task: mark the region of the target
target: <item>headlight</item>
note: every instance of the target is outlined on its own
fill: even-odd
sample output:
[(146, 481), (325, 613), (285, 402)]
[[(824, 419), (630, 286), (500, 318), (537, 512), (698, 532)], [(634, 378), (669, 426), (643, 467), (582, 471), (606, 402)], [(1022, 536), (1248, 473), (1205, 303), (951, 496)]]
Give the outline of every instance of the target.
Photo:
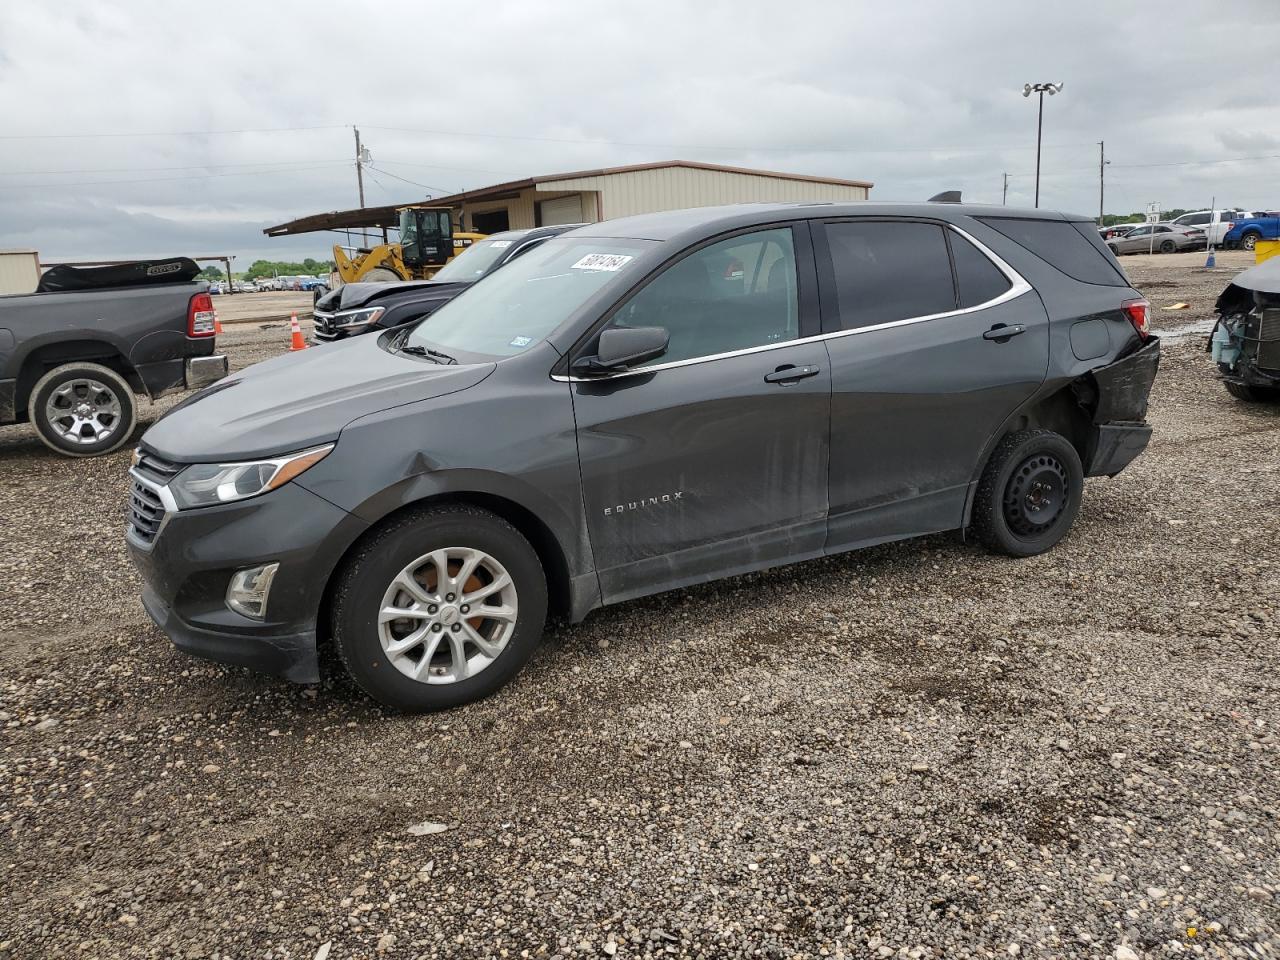
[(248, 462), (216, 464), (194, 464), (186, 468), (170, 481), (169, 487), (179, 508), (199, 507), (249, 498), (274, 489), (293, 479), (323, 459), (333, 448), (333, 444), (280, 457)]
[(340, 329), (356, 329), (370, 325), (377, 321), (385, 312), (385, 307), (380, 307), (357, 309), (337, 312), (333, 317), (333, 324)]

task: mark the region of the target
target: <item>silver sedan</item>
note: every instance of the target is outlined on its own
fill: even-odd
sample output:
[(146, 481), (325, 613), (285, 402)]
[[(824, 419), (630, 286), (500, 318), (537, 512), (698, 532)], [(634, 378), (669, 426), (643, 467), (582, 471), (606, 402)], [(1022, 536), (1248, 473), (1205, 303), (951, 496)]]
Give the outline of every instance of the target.
[(1122, 237), (1114, 237), (1106, 241), (1112, 252), (1118, 255), (1129, 253), (1146, 253), (1151, 252), (1170, 253), (1204, 248), (1206, 243), (1204, 231), (1166, 223), (1154, 223), (1139, 226)]

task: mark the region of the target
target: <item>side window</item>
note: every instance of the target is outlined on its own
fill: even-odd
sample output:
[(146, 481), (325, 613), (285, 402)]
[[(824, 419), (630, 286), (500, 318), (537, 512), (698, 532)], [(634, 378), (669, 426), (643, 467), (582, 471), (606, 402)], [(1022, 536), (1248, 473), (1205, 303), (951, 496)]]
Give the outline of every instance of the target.
[(1183, 216), (1174, 221), (1184, 226), (1196, 226), (1209, 224), (1211, 220), (1212, 214), (1207, 212)]
[(667, 353), (644, 366), (675, 362), (792, 340), (798, 336), (797, 272), (791, 227), (784, 227), (742, 235), (707, 246), (679, 260), (643, 288), (621, 307), (610, 324), (616, 327), (658, 326), (667, 329), (670, 338)]
[(841, 329), (851, 329), (956, 310), (956, 297), (943, 228), (935, 224), (909, 222), (849, 221), (828, 223), (824, 226), (829, 247)]
[(1011, 288), (1011, 283), (1001, 270), (986, 256), (960, 234), (950, 231), (949, 237), (954, 264), (959, 297), (959, 306), (964, 307), (973, 307), (997, 298)]

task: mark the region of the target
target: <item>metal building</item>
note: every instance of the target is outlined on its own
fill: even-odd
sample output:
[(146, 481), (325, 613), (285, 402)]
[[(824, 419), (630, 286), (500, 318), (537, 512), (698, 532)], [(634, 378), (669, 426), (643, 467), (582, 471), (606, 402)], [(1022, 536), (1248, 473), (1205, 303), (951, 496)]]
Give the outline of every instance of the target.
[[(488, 233), (545, 225), (596, 221), (656, 211), (751, 201), (846, 201), (867, 199), (872, 183), (866, 182), (676, 160), (531, 177), (446, 196), (412, 201), (453, 208), (459, 229)], [(396, 227), (396, 205), (316, 214), (263, 230), (270, 237), (322, 230)]]

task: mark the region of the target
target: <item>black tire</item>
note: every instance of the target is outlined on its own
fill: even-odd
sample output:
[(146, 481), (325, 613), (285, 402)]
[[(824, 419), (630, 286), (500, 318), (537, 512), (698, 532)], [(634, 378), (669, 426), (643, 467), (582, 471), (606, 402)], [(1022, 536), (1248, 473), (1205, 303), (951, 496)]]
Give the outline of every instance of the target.
[(1159, 249), (1162, 254), (1171, 254), (1177, 251), (1177, 244), (1172, 240), (1165, 240), (1160, 245)]
[[(372, 698), (389, 707), (403, 712), (425, 712), (452, 708), (487, 697), (507, 683), (529, 660), (542, 634), (547, 610), (547, 581), (536, 552), (522, 534), (499, 516), (474, 506), (456, 504), (414, 510), (396, 518), (368, 538), (346, 562), (338, 576), (331, 616), (332, 633), (339, 656), (355, 682)], [(416, 680), (399, 671), (383, 648), (379, 635), (378, 616), (385, 593), (402, 570), (429, 552), (451, 547), (463, 547), (481, 551), (497, 560), (509, 574), (518, 598), (517, 617), (507, 644), (489, 664), (463, 679), (438, 684)]]
[[(118, 373), (103, 365), (87, 362), (63, 364), (46, 373), (33, 388), (28, 404), (28, 415), (40, 438), (51, 449), (66, 456), (85, 457), (102, 455), (117, 449), (129, 439), (136, 425), (137, 412), (132, 388)], [(77, 431), (76, 424), (81, 403), (93, 408), (94, 421), (82, 423)], [(74, 396), (54, 397), (57, 393), (71, 384)], [(106, 397), (114, 404), (115, 412), (107, 412)], [(66, 401), (66, 416), (56, 415)], [(108, 430), (99, 439), (95, 438), (103, 426)], [(51, 398), (56, 409), (51, 411)]]
[(1117, 257), (1120, 256), (1120, 251), (1116, 245), (1112, 244), (1107, 244), (1112, 254)]
[(1018, 557), (1032, 556), (1049, 550), (1065, 536), (1077, 516), (1082, 496), (1084, 475), (1078, 452), (1066, 438), (1050, 430), (1038, 429), (1012, 433), (1000, 441), (983, 472), (975, 498), (971, 523), (979, 539), (992, 551)]
[(1280, 401), (1280, 388), (1240, 384), (1224, 380), (1224, 385), (1231, 396), (1246, 402), (1275, 402)]
[(1261, 235), (1253, 230), (1243, 235), (1240, 242), (1240, 247), (1245, 250), (1251, 251), (1255, 249), (1257, 241), (1261, 239)]

